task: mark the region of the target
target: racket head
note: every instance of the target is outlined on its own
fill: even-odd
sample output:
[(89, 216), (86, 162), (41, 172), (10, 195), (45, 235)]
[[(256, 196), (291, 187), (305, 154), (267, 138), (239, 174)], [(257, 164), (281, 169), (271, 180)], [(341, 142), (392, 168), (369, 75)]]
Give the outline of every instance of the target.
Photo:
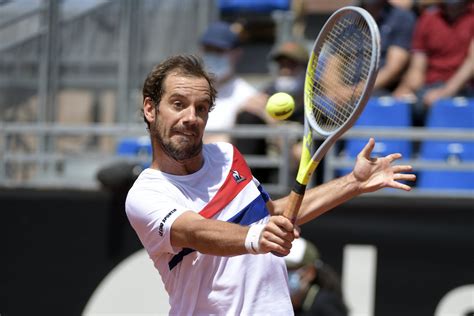
[(373, 88), (377, 74), (380, 55), (380, 34), (376, 23), (371, 15), (364, 9), (352, 6), (346, 6), (333, 13), (323, 27), (314, 43), (306, 71), (304, 94), (305, 116), (312, 129), (325, 138), (335, 134), (339, 135), (352, 126), (363, 110)]

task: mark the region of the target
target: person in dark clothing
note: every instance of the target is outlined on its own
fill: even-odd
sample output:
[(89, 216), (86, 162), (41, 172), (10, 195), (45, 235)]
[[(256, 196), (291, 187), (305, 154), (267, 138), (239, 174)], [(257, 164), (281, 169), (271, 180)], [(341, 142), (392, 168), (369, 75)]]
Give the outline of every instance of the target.
[(348, 310), (344, 302), (342, 292), (339, 276), (330, 265), (322, 261), (318, 249), (311, 242), (301, 237), (293, 241), (293, 246), (289, 255), (285, 259), (288, 271), (289, 286), (291, 299), (296, 316), (307, 316), (311, 315), (324, 316), (344, 316), (348, 315)]

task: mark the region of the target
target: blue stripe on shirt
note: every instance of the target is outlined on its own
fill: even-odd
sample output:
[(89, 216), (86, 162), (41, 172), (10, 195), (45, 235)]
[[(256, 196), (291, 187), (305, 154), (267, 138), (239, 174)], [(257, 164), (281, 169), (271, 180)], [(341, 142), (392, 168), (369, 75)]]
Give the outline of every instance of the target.
[(242, 225), (249, 225), (260, 220), (268, 215), (269, 213), (266, 207), (266, 204), (263, 197), (260, 194), (256, 199), (251, 202), (248, 206), (228, 220), (230, 222)]
[(269, 195), (265, 190), (261, 184), (258, 187), (258, 189), (260, 192), (263, 199), (265, 203), (269, 201), (270, 200), (270, 196)]
[[(265, 197), (263, 195), (264, 192), (268, 198), (268, 194), (264, 191), (260, 190), (261, 186), (259, 186), (259, 189), (262, 194), (260, 195), (241, 211), (228, 220), (227, 222), (229, 222), (247, 226), (260, 220), (265, 217), (269, 214), (268, 210), (266, 207)], [(195, 251), (195, 250), (189, 248), (185, 248), (177, 254), (170, 260), (168, 264), (171, 271), (176, 265), (182, 261), (185, 256)]]

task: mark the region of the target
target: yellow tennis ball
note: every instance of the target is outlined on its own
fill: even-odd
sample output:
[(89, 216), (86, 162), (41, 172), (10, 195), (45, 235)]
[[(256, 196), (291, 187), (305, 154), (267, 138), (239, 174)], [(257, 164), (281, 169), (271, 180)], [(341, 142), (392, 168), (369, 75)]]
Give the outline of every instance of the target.
[(286, 119), (291, 116), (295, 108), (295, 104), (294, 100), (292, 96), (286, 93), (279, 92), (272, 95), (268, 100), (266, 106), (266, 110), (269, 115), (274, 118), (278, 120), (282, 120)]

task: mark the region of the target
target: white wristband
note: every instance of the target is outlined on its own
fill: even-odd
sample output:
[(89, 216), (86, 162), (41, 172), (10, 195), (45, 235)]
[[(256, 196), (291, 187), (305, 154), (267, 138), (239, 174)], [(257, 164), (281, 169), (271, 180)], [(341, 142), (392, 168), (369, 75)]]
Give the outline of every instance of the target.
[(265, 226), (265, 225), (261, 224), (251, 225), (250, 227), (245, 240), (245, 247), (247, 251), (251, 254), (257, 254), (261, 253), (260, 251), (259, 242), (262, 232)]

